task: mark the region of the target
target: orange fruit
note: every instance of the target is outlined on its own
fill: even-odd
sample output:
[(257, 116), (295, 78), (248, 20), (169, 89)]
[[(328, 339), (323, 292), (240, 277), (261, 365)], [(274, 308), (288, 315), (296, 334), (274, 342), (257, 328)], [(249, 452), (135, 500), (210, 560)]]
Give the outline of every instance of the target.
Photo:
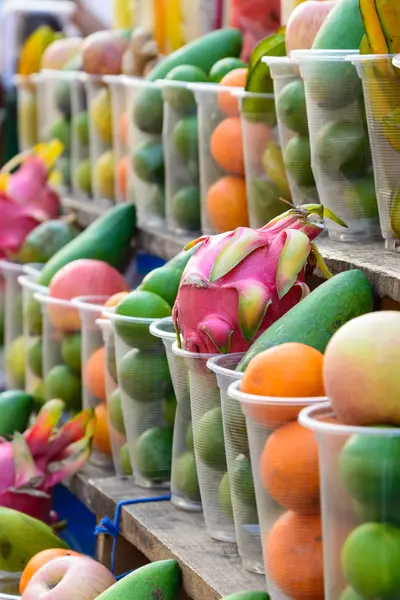
[(117, 168), (117, 184), (118, 188), (124, 199), (126, 199), (127, 193), (128, 170), (129, 166), (129, 157), (125, 155), (119, 162)]
[(320, 515), (301, 515), (293, 511), (289, 511), (280, 517), (270, 531), (264, 544), (264, 558), (267, 575), (272, 588), (276, 588), (283, 594), (294, 600), (324, 600), (323, 569), (322, 534), (321, 519)]
[(258, 122), (247, 121), (242, 125), (243, 145), (245, 147), (248, 154), (248, 160), (250, 164), (255, 166), (262, 165), (262, 159), (269, 142), (272, 138), (272, 130), (265, 124)]
[(105, 378), (105, 371), (106, 357), (105, 348), (103, 345), (93, 353), (87, 362), (85, 371), (84, 384), (92, 395), (100, 401), (106, 401)]
[[(104, 305), (104, 307), (109, 308), (116, 307), (125, 297), (129, 295), (130, 292), (119, 292), (113, 295), (108, 299)], [(102, 318), (107, 318), (107, 314), (105, 311), (101, 314)]]
[(213, 229), (218, 233), (229, 231), (241, 226), (248, 227), (249, 225), (247, 206), (247, 202), (246, 185), (244, 179), (234, 176), (227, 176), (222, 178), (212, 185), (208, 191), (206, 199), (206, 207), (208, 218)]
[(20, 578), (19, 587), (20, 594), (22, 595), (27, 585), (35, 573), (43, 566), (52, 560), (66, 556), (83, 556), (79, 553), (71, 550), (58, 548), (47, 549), (38, 553), (31, 558), (25, 567)]
[(273, 432), (267, 440), (260, 458), (260, 471), (261, 479), (270, 496), (283, 507), (304, 514), (318, 514), (320, 510), (320, 496), (318, 454), (318, 446), (313, 432), (301, 426), (298, 422), (294, 421), (286, 424)]
[(238, 117), (232, 117), (224, 120), (215, 128), (210, 140), (210, 151), (213, 158), (219, 166), (228, 172), (240, 175), (244, 175), (245, 171), (243, 147), (242, 130), (241, 119)]
[[(221, 91), (218, 95), (218, 103), (221, 110), (226, 116), (239, 116), (239, 99), (227, 91)], [(237, 68), (226, 74), (220, 82), (220, 85), (226, 87), (232, 87), (243, 88), (245, 87), (248, 69), (246, 68)]]
[(120, 116), (119, 125), (119, 134), (123, 145), (127, 146), (128, 138), (128, 114), (129, 113), (125, 112)]
[(105, 403), (100, 403), (95, 409), (96, 422), (94, 431), (93, 442), (93, 448), (99, 452), (104, 454), (111, 455), (111, 447), (109, 431), (108, 420), (108, 416), (107, 407)]

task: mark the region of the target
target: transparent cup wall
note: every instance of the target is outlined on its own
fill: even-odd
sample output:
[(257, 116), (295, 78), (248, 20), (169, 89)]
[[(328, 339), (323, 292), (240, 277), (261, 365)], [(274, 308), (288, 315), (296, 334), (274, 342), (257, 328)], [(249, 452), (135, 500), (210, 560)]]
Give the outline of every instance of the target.
[(392, 65), (392, 58), (388, 56), (370, 56), (354, 57), (354, 63), (362, 80), (367, 116), (369, 134), (372, 150), (381, 230), (387, 250), (398, 251), (400, 243), (400, 135), (398, 128), (398, 99), (400, 91), (398, 76), (398, 68)]
[(279, 136), (292, 199), (295, 205), (320, 202), (311, 165), (311, 152), (308, 123), (304, 84), (297, 64), (291, 59), (287, 57), (274, 57), (265, 59), (273, 79), (276, 110), (278, 124)]
[(207, 361), (215, 355), (209, 354), (196, 354), (179, 349), (174, 341), (173, 350), (174, 354), (185, 360), (189, 374), (189, 389), (192, 420), (193, 442), (202, 504), (207, 531), (212, 538), (221, 541), (234, 543), (236, 540), (225, 448), (220, 392), (218, 386), (215, 374), (207, 368)]
[(197, 107), (193, 92), (188, 89), (188, 84), (164, 80), (163, 85), (164, 111), (163, 141), (165, 164), (166, 216), (168, 229), (177, 233), (192, 235), (196, 232), (200, 232), (201, 227), (200, 204), (200, 176)]
[(72, 117), (71, 125), (72, 127), (71, 135), (72, 151), (71, 160), (72, 182), (72, 189), (74, 197), (79, 200), (90, 200), (92, 192), (92, 166), (89, 146), (90, 140), (89, 129), (89, 115), (86, 88), (80, 72), (77, 72), (71, 80), (71, 95)]
[(40, 142), (47, 142), (53, 139), (57, 139), (61, 141), (63, 145), (63, 152), (54, 167), (61, 177), (60, 186), (63, 192), (68, 193), (71, 189), (71, 114), (72, 110), (71, 103), (71, 73), (60, 71), (52, 71), (43, 71), (37, 75), (37, 86), (38, 92), (37, 96), (38, 110), (38, 136)]
[(180, 509), (191, 511), (201, 511), (201, 502), (199, 485), (194, 450), (189, 384), (189, 375), (185, 359), (173, 353), (171, 348), (176, 340), (176, 335), (171, 316), (151, 323), (150, 330), (151, 334), (163, 340), (174, 390), (177, 403), (174, 428), (171, 479), (171, 502)]
[(130, 158), (129, 155), (128, 134), (127, 89), (123, 82), (122, 76), (106, 76), (105, 79), (110, 89), (111, 97), (113, 128), (113, 146), (115, 170), (114, 179), (115, 177), (115, 198), (118, 203), (127, 201), (128, 195), (128, 166)]
[(194, 90), (198, 108), (201, 202), (201, 224), (203, 234), (209, 234), (220, 233), (234, 229), (240, 226), (248, 226), (249, 222), (247, 207), (245, 172), (242, 132), (238, 100), (235, 94), (235, 89), (212, 84), (191, 84), (190, 89)]
[(111, 93), (109, 87), (101, 77), (86, 75), (84, 79), (86, 87), (89, 118), (89, 141), (91, 168), (91, 186), (93, 199), (97, 206), (106, 209), (112, 207), (115, 203), (115, 160), (113, 148), (113, 129)]
[(107, 404), (107, 410), (109, 433), (114, 468), (117, 474), (121, 477), (132, 476), (132, 467), (130, 462), (129, 449), (127, 441), (125, 425), (122, 409), (122, 401), (118, 383), (116, 364), (116, 358), (113, 327), (111, 321), (106, 318), (101, 318), (96, 321), (102, 332), (105, 351), (105, 384)]
[(111, 314), (110, 318), (114, 327), (118, 379), (121, 395), (123, 415), (128, 443), (130, 459), (136, 483), (144, 488), (169, 488), (171, 472), (174, 417), (170, 409), (176, 402), (164, 347), (162, 341), (153, 337), (148, 329), (154, 319), (129, 318)]
[(128, 144), (130, 150), (128, 176), (128, 199), (136, 205), (138, 224), (154, 228), (162, 227), (165, 222), (165, 203), (164, 156), (162, 140), (163, 116), (163, 106), (162, 91), (158, 84), (141, 79), (133, 78), (124, 78), (127, 89), (128, 117)]
[(298, 424), (297, 419), (300, 410), (311, 403), (316, 404), (322, 398), (271, 398), (244, 394), (239, 391), (240, 382), (235, 382), (228, 388), (228, 394), (235, 400), (240, 401), (246, 419), (260, 528), (266, 578), (268, 592), (274, 600), (293, 600), (310, 598), (324, 600), (322, 542), (320, 503), (320, 487), (317, 443), (311, 432)]
[(4, 361), (6, 389), (24, 389), (25, 383), (25, 347), (23, 333), (22, 294), (18, 279), (23, 272), (23, 266), (6, 260), (0, 260), (0, 269), (4, 282)]
[(58, 299), (40, 293), (35, 295), (35, 299), (39, 301), (41, 305), (43, 318), (43, 368), (45, 401), (55, 398), (62, 400), (65, 404), (65, 413), (70, 414), (78, 413), (82, 408), (82, 358), (81, 325), (78, 310), (73, 306), (72, 302)]
[(108, 413), (106, 389), (106, 351), (103, 339), (103, 333), (97, 322), (102, 313), (109, 296), (83, 296), (72, 299), (72, 304), (77, 308), (80, 317), (81, 331), (81, 360), (82, 370), (81, 374), (83, 409), (94, 409), (96, 417), (96, 426), (93, 441), (93, 451), (90, 459), (92, 463), (101, 466), (110, 464), (112, 460), (112, 452), (108, 426)]
[(220, 391), (226, 455), (229, 478), (232, 507), (238, 550), (245, 568), (251, 572), (263, 574), (264, 570), (259, 523), (256, 502), (245, 416), (242, 411), (239, 401), (228, 397), (228, 387), (232, 382), (242, 378), (243, 373), (235, 370), (244, 354), (220, 355), (210, 360), (207, 365), (216, 375)]
[(19, 282), (22, 289), (23, 311), (23, 332), (26, 352), (25, 357), (25, 391), (33, 396), (43, 403), (45, 400), (43, 358), (43, 321), (41, 305), (35, 297), (37, 293), (44, 295), (48, 294), (48, 288), (39, 285), (35, 283), (35, 277), (26, 274), (19, 277)]
[(312, 165), (321, 204), (329, 208), (346, 223), (347, 229), (328, 220), (327, 225), (330, 238), (337, 241), (356, 242), (379, 236), (379, 224), (373, 168), (365, 112), (362, 87), (355, 68), (345, 57), (352, 51), (337, 51), (333, 54), (328, 51), (326, 53), (309, 51), (300, 54), (293, 53), (294, 59), (298, 60), (305, 85), (308, 120), (310, 134)]
[(399, 488), (397, 450), (400, 446), (400, 429), (388, 427), (360, 427), (341, 425), (328, 402), (302, 411), (298, 420), (315, 434), (318, 442), (321, 474), (321, 500), (323, 528), (325, 580), (325, 600), (340, 600), (344, 598), (398, 598), (400, 591), (397, 552), (400, 536), (398, 498)]
[(22, 152), (28, 150), (38, 143), (38, 117), (37, 88), (35, 76), (15, 76), (14, 81), (17, 92), (17, 115), (18, 137), (19, 151)]
[(280, 196), (291, 201), (291, 194), (287, 177), (276, 121), (275, 103), (273, 94), (256, 94), (243, 92), (239, 95), (243, 139), (249, 218), (250, 226), (259, 229), (277, 215), (287, 210), (288, 206), (279, 200)]

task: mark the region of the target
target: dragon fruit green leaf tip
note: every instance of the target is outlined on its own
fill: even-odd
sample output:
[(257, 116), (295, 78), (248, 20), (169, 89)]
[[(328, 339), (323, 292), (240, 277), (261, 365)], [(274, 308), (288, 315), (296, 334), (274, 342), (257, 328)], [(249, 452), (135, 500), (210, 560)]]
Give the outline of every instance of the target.
[(246, 351), (258, 336), (309, 293), (309, 289), (305, 281), (307, 272), (312, 272), (317, 263), (326, 278), (331, 276), (318, 250), (313, 242), (324, 229), (323, 219), (328, 218), (346, 228), (345, 223), (328, 209), (320, 204), (303, 205), (296, 207), (290, 204), (291, 208), (258, 230), (242, 227), (227, 233), (199, 238), (188, 244), (187, 249), (201, 242), (198, 249), (189, 261), (183, 273), (176, 301), (173, 308), (173, 319), (179, 347), (182, 337), (186, 351), (198, 353), (225, 353)]

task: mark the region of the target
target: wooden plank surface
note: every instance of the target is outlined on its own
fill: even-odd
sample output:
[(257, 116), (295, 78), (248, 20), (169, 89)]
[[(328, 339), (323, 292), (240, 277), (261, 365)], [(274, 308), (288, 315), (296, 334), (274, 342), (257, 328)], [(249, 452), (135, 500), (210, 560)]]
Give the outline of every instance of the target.
[[(265, 578), (247, 572), (242, 566), (235, 544), (217, 542), (211, 539), (206, 531), (202, 514), (185, 512), (175, 508), (170, 502), (151, 503), (127, 506), (121, 512), (120, 534), (151, 561), (173, 558), (179, 561), (183, 575), (183, 587), (188, 596), (194, 600), (214, 600), (239, 590), (263, 590), (265, 586)], [(100, 517), (107, 516), (113, 519), (117, 503), (122, 500), (149, 497), (165, 493), (139, 488), (128, 479), (109, 477), (98, 478), (99, 470), (89, 466), (85, 471), (70, 480), (68, 486), (86, 505), (90, 510)]]

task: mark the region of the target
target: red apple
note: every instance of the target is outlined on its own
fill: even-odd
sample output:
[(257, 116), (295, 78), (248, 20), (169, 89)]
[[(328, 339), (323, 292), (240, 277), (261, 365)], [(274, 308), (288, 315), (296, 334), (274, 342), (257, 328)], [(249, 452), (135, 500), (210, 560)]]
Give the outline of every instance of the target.
[(33, 576), (27, 585), (22, 596), (22, 600), (93, 600), (116, 582), (115, 578), (104, 566), (89, 557), (81, 556), (65, 556), (51, 561), (42, 566)]
[(290, 15), (286, 28), (286, 47), (288, 56), (292, 50), (311, 49), (313, 43), (315, 38), (325, 19), (337, 3), (338, 0), (307, 0), (296, 7)]

